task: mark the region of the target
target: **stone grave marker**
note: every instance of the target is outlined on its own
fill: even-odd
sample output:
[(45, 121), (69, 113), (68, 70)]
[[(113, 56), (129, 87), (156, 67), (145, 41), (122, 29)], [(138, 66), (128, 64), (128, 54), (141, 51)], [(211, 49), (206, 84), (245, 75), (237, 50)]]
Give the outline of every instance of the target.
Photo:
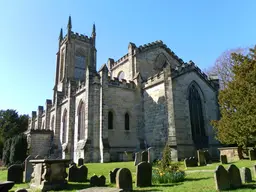
[(84, 165), (84, 159), (83, 158), (79, 158), (78, 161), (78, 166), (80, 166)]
[(206, 165), (206, 161), (204, 153), (205, 152), (201, 150), (197, 150), (197, 154), (199, 166), (205, 166)]
[(3, 192), (8, 192), (10, 189), (11, 191), (11, 189), (14, 185), (15, 183), (12, 181), (6, 181), (4, 182), (0, 182), (0, 191)]
[(252, 162), (252, 160), (256, 160), (256, 150), (254, 149), (250, 150), (249, 151), (249, 158)]
[(238, 169), (235, 165), (231, 164), (228, 168), (227, 171), (229, 176), (230, 182), (230, 184), (231, 188), (236, 189), (234, 188), (238, 188), (242, 186), (242, 182), (239, 167)]
[(93, 186), (98, 186), (99, 185), (98, 181), (99, 182), (98, 176), (96, 175), (95, 175), (91, 177), (90, 180), (90, 185)]
[(142, 161), (148, 162), (148, 151), (143, 151), (141, 154), (141, 161), (144, 162)]
[(244, 166), (241, 170), (241, 177), (243, 182), (246, 183), (252, 182), (252, 178), (251, 171), (249, 168), (245, 167)]
[(221, 155), (220, 158), (221, 163), (223, 164), (227, 164), (228, 163), (227, 158), (227, 156), (225, 155)]
[(148, 161), (149, 163), (153, 163), (154, 159), (155, 161), (154, 149), (155, 148), (151, 147), (149, 148), (148, 149)]
[(30, 155), (25, 159), (25, 161), (24, 165), (25, 163), (24, 176), (24, 182), (30, 182), (31, 178), (31, 175), (33, 171), (33, 168), (32, 163), (31, 163), (28, 161), (34, 159), (34, 157)]
[(254, 178), (255, 177), (256, 179), (256, 165), (253, 165)]
[(230, 181), (228, 173), (225, 168), (221, 165), (218, 165), (214, 173), (214, 177), (216, 188), (216, 190), (225, 190), (230, 189)]
[(136, 154), (135, 152), (135, 158), (134, 165), (137, 166), (141, 161), (141, 152), (137, 152)]
[(106, 177), (103, 175), (102, 174), (99, 178), (99, 186), (105, 186), (106, 182)]
[(22, 183), (23, 181), (23, 166), (20, 164), (13, 164), (15, 165), (11, 165), (8, 169), (7, 174), (7, 179), (8, 181), (12, 181), (16, 183)]
[(152, 165), (150, 163), (146, 162), (142, 162), (138, 164), (136, 170), (136, 186), (139, 187), (147, 187), (152, 185)]
[(112, 172), (111, 170), (109, 174), (110, 178), (110, 183), (113, 183), (111, 184), (116, 183), (116, 177), (117, 171), (121, 168), (116, 168), (112, 170)]
[(72, 165), (69, 169), (68, 180), (72, 182), (86, 182), (87, 180), (88, 172), (88, 168), (84, 165), (83, 165), (79, 167), (75, 166), (77, 165)]
[(116, 187), (120, 189), (123, 189), (125, 191), (130, 191), (128, 190), (132, 191), (133, 186), (132, 185), (132, 175), (130, 170), (126, 168), (122, 168), (118, 170), (116, 178)]
[(23, 188), (22, 189), (18, 189), (14, 192), (29, 192), (25, 189)]
[(196, 158), (194, 157), (188, 157), (190, 158), (185, 158), (184, 161), (185, 167), (194, 167), (198, 166), (198, 163)]
[(204, 154), (206, 162), (206, 164), (211, 164), (212, 163), (212, 159), (210, 154), (208, 150), (204, 150)]

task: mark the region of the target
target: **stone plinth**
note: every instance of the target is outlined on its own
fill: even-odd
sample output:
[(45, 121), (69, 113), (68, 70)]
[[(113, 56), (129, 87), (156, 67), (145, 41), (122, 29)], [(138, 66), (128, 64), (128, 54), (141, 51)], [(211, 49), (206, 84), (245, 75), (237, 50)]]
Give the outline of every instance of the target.
[(68, 175), (66, 172), (66, 168), (68, 167), (71, 160), (65, 159), (52, 160), (50, 159), (38, 159), (36, 160), (30, 160), (33, 166), (33, 171), (30, 186), (31, 188), (35, 188), (40, 189), (43, 191), (65, 189), (67, 183), (68, 183), (66, 179)]
[(239, 160), (243, 158), (242, 153), (242, 151), (240, 147), (226, 147), (224, 148), (218, 148), (220, 152), (220, 156), (222, 155), (226, 155), (227, 157), (228, 164), (229, 163), (234, 162)]

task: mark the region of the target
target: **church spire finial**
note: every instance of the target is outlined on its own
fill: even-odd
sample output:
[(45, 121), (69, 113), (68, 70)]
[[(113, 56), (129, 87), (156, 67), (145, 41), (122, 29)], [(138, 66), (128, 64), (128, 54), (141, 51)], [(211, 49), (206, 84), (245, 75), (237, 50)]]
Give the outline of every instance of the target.
[(59, 41), (62, 41), (63, 39), (63, 32), (61, 27), (59, 37)]
[(92, 36), (96, 36), (96, 31), (95, 22), (93, 25), (92, 32)]
[(69, 16), (68, 23), (67, 27), (68, 31), (71, 31), (72, 27), (71, 16)]

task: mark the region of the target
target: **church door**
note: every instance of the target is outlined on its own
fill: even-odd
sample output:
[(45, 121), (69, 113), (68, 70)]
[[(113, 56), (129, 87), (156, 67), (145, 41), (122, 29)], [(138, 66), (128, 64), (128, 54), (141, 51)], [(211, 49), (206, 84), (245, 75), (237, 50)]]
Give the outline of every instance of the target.
[(202, 101), (199, 93), (195, 85), (191, 85), (189, 89), (189, 102), (190, 118), (191, 124), (192, 138), (196, 148), (198, 149), (207, 148), (208, 148), (208, 136), (206, 135), (204, 123), (204, 118), (202, 108)]

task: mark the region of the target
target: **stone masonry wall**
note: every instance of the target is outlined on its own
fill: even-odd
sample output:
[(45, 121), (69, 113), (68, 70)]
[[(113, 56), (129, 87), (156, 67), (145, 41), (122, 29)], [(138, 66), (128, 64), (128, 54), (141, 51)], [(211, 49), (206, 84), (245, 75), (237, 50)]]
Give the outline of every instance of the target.
[(196, 152), (193, 144), (192, 137), (189, 109), (188, 95), (188, 88), (190, 84), (194, 81), (200, 88), (204, 97), (202, 100), (204, 119), (206, 133), (209, 137), (210, 152), (215, 156), (217, 152), (216, 148), (218, 143), (214, 137), (214, 132), (212, 126), (210, 125), (210, 121), (217, 118), (217, 109), (215, 91), (203, 80), (198, 76), (196, 72), (190, 72), (183, 75), (173, 79), (173, 88), (175, 117), (176, 135), (177, 139), (178, 151), (178, 155), (179, 159), (191, 156), (195, 156)]

